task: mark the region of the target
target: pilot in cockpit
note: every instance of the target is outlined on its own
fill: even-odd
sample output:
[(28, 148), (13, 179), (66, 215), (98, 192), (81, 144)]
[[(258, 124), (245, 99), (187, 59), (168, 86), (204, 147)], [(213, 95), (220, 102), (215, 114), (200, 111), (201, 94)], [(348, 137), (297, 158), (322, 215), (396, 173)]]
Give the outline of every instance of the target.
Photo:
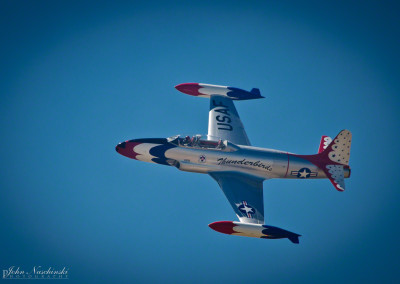
[(217, 146), (217, 149), (222, 149), (223, 147), (223, 143), (222, 139), (219, 139)]
[(190, 142), (191, 146), (196, 146), (197, 145), (198, 137), (194, 136), (192, 137)]
[(189, 145), (191, 141), (190, 136), (187, 136), (184, 138), (183, 145), (187, 145), (188, 146)]

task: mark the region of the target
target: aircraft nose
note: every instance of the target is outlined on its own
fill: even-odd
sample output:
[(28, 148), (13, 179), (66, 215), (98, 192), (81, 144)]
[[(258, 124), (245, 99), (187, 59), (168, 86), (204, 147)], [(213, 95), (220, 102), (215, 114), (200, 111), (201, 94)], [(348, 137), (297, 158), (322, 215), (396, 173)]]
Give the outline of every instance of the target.
[(119, 143), (115, 148), (118, 153), (122, 155), (130, 158), (135, 159), (138, 154), (134, 149), (137, 145), (141, 144), (143, 143), (135, 142), (135, 140), (129, 140), (131, 141), (127, 141)]
[[(134, 145), (129, 145), (130, 142), (128, 141), (124, 142), (122, 142), (118, 144), (115, 148), (118, 153), (124, 156), (128, 157), (133, 158), (133, 155), (134, 157), (136, 153), (133, 150)], [(129, 146), (133, 146), (131, 147)]]

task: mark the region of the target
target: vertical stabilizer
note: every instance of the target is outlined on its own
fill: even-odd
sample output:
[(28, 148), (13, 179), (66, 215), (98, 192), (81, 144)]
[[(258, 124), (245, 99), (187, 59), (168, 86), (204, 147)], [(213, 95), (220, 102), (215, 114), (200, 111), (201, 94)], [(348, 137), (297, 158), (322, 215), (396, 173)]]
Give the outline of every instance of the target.
[(254, 88), (249, 92), (257, 96), (260, 96), (261, 98), (261, 94), (259, 89), (258, 88)]
[(332, 141), (332, 138), (328, 136), (322, 136), (321, 139), (318, 151), (318, 154), (323, 152), (329, 145)]

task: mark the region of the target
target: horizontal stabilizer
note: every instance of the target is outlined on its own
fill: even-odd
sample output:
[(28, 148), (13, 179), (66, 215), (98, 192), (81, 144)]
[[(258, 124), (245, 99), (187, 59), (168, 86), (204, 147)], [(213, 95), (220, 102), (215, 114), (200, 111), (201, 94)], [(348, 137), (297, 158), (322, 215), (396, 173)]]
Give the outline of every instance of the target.
[(326, 148), (323, 152), (324, 154), (325, 152), (330, 161), (334, 162), (334, 164), (338, 163), (336, 164), (348, 165), (349, 163), (351, 144), (352, 136), (351, 132), (348, 130), (342, 130), (333, 140)]
[(344, 177), (345, 179), (344, 170), (344, 166), (342, 165), (327, 165), (325, 170), (324, 170), (328, 177), (331, 182), (335, 188), (336, 189), (339, 191), (343, 191), (345, 190), (345, 186)]

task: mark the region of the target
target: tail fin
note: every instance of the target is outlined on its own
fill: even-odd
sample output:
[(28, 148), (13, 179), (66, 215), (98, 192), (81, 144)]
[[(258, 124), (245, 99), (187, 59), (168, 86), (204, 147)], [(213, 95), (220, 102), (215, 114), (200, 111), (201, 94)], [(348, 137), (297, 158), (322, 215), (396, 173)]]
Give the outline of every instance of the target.
[(350, 171), (349, 162), (351, 145), (352, 133), (348, 130), (342, 130), (332, 141), (321, 154), (328, 158), (331, 163), (327, 163), (323, 169), (326, 174), (335, 188), (339, 191), (344, 191), (345, 187), (344, 178), (350, 176)]
[(294, 234), (292, 236), (291, 234), (288, 238), (292, 243), (299, 244), (299, 236), (300, 236), (302, 235)]
[(350, 167), (348, 166), (349, 162), (352, 135), (349, 130), (342, 130), (329, 144), (329, 140), (327, 136), (322, 136), (322, 137), (318, 154), (312, 155), (299, 155), (299, 156), (308, 160), (323, 170), (334, 186), (338, 191), (344, 191), (345, 189), (344, 178), (350, 177)]
[(260, 90), (257, 88), (251, 88), (253, 89), (249, 92), (257, 96), (261, 96)]
[(332, 138), (328, 136), (322, 136), (321, 139), (320, 145), (318, 150), (318, 154), (323, 152), (328, 146), (332, 141)]

